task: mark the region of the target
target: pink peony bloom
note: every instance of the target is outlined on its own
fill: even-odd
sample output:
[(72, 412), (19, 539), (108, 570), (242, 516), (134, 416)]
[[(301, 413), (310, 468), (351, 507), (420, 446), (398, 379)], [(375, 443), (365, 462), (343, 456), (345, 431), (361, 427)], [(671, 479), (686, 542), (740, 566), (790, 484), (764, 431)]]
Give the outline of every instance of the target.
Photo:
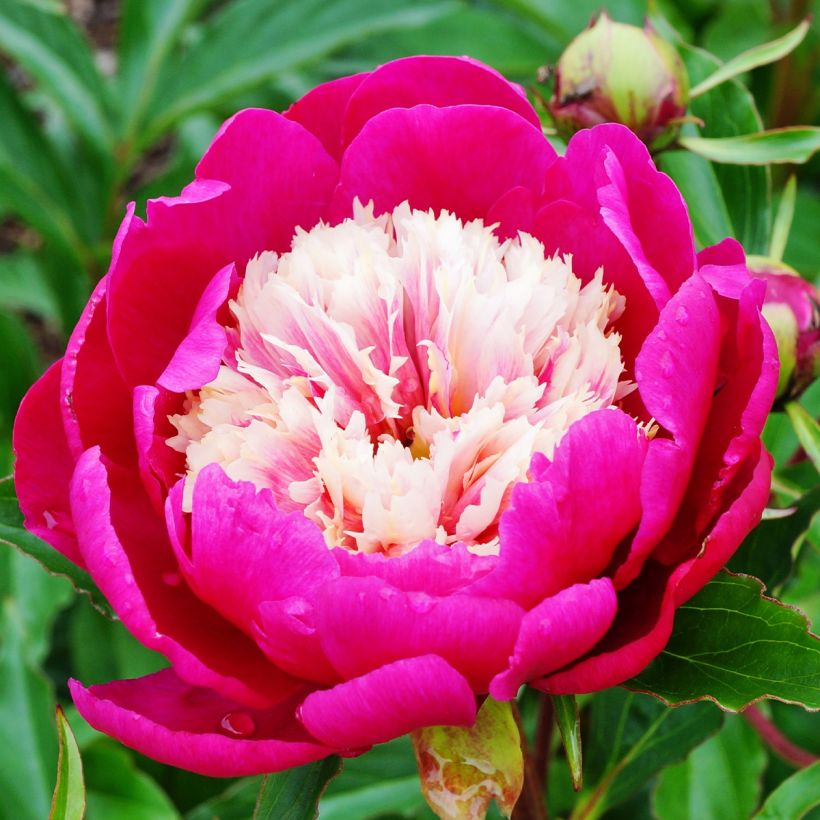
[(671, 180), (656, 170), (644, 146), (624, 126), (604, 125), (575, 135), (564, 157), (556, 157), (523, 93), (492, 70), (469, 59), (418, 56), (320, 86), (284, 112), (242, 110), (223, 126), (181, 196), (149, 201), (145, 222), (130, 207), (116, 239), (110, 271), (96, 289), (61, 359), (30, 389), (16, 421), (17, 489), (28, 527), (90, 573), (130, 632), (169, 659), (170, 668), (145, 678), (71, 689), (79, 710), (92, 725), (155, 759), (213, 776), (273, 772), (336, 752), (352, 754), (423, 726), (472, 723), (478, 694), (511, 700), (524, 682), (550, 693), (590, 692), (624, 682), (660, 652), (670, 635), (675, 609), (711, 579), (758, 520), (768, 495), (771, 462), (759, 439), (777, 381), (776, 346), (760, 312), (765, 284), (748, 276), (741, 247), (729, 239), (696, 255), (686, 206)]

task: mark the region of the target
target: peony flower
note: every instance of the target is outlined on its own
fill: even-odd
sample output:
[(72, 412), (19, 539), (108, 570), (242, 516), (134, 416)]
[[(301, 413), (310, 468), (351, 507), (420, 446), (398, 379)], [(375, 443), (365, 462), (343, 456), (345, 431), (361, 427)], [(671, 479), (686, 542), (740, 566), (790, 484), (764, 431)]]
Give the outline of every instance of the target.
[(606, 12), (602, 12), (564, 51), (556, 67), (555, 86), (549, 109), (561, 133), (569, 135), (580, 129), (606, 122), (618, 122), (628, 126), (653, 149), (658, 149), (669, 143), (678, 132), (676, 121), (685, 115), (689, 96), (689, 81), (685, 67), (675, 48), (658, 34), (648, 22), (642, 28), (612, 21)]
[(555, 155), (521, 89), (470, 59), (419, 56), (317, 87), (284, 113), (246, 109), (224, 123), (181, 196), (149, 201), (145, 221), (130, 206), (115, 241), (111, 263), (71, 337), (65, 356), (28, 393), (15, 424), (16, 486), (28, 528), (90, 573), (127, 629), (171, 664), (157, 675), (91, 686), (70, 682), (75, 704), (92, 726), (161, 761), (213, 776), (273, 772), (336, 752), (350, 755), (424, 726), (471, 724), (481, 694), (509, 701), (525, 682), (550, 694), (592, 692), (630, 679), (664, 648), (678, 607), (714, 576), (760, 516), (769, 491), (770, 461), (759, 438), (777, 380), (775, 345), (760, 311), (765, 284), (749, 277), (740, 245), (729, 239), (696, 255), (686, 206), (671, 180), (656, 170), (643, 144), (622, 125), (604, 125), (575, 135), (563, 158)]
[(749, 268), (752, 275), (763, 280), (767, 284), (763, 312), (773, 331), (777, 344), (780, 366), (778, 385), (776, 393), (778, 399), (783, 400), (798, 397), (820, 374), (820, 296), (815, 286), (803, 278), (793, 269), (783, 263), (763, 257), (749, 257)]

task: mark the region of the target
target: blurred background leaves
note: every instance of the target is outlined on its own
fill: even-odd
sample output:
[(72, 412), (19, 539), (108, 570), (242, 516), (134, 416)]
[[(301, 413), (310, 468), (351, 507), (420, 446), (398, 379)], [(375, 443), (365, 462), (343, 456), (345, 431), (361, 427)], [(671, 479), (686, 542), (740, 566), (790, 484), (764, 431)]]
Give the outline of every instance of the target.
[[(113, 238), (127, 202), (177, 192), (192, 176), (194, 165), (223, 119), (246, 105), (282, 109), (316, 83), (413, 53), (468, 53), (533, 89), (538, 67), (554, 63), (567, 44), (603, 6), (616, 21), (640, 24), (647, 13), (665, 34), (676, 36), (693, 85), (745, 49), (785, 34), (812, 10), (809, 0), (658, 0), (650, 6), (642, 0), (252, 0), (0, 0), (0, 476), (11, 471), (10, 432), (19, 399), (45, 366), (58, 357), (92, 287), (107, 268)], [(768, 751), (743, 718), (702, 702), (670, 711), (649, 696), (615, 690), (581, 701), (585, 760), (583, 793), (575, 795), (557, 736), (550, 771), (550, 808), (554, 816), (741, 818), (757, 810), (772, 791), (761, 817), (777, 816), (778, 806), (797, 805), (817, 766), (793, 776), (794, 766)], [(39, 820), (47, 816), (56, 779), (57, 741), (54, 706), (69, 703), (64, 681), (74, 675), (89, 683), (144, 674), (164, 664), (59, 577), (51, 576), (34, 560), (0, 543), (0, 819)], [(95, 733), (68, 704), (65, 710), (82, 752), (89, 819), (246, 818), (254, 812), (260, 780), (214, 781), (158, 765)], [(799, 507), (796, 517), (769, 521), (743, 547), (732, 567), (764, 576), (770, 591), (820, 618), (820, 557), (816, 494), (799, 503), (820, 481), (784, 413), (775, 413), (767, 425), (766, 442), (777, 461), (776, 503)], [(714, 88), (693, 101), (690, 110), (705, 126), (686, 125), (685, 133), (707, 137), (739, 136), (766, 128), (818, 123), (820, 107), (818, 8), (801, 47), (784, 59)], [(751, 253), (765, 254), (770, 244), (773, 209), (792, 168), (716, 164), (680, 149), (660, 154), (659, 165), (678, 182), (688, 202), (700, 246), (735, 235)], [(321, 802), (321, 818), (431, 818), (421, 796), (410, 743), (405, 737), (345, 763), (343, 776), (332, 781)], [(795, 213), (783, 260), (814, 282), (820, 273), (816, 228), (820, 222), (820, 160), (800, 167)], [(785, 737), (820, 754), (820, 715), (773, 702), (769, 716)], [(534, 733), (539, 697), (528, 692), (521, 704), (526, 726)], [(820, 407), (820, 389), (817, 384), (801, 400), (812, 418)], [(0, 506), (0, 542), (17, 525)]]

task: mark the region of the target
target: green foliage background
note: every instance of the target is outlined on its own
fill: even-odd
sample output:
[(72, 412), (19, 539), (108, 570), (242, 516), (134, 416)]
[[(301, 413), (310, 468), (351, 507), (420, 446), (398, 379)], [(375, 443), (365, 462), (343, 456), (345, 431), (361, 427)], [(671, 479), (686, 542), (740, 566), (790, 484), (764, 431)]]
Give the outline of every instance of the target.
[[(106, 271), (112, 240), (127, 202), (177, 192), (191, 177), (194, 165), (223, 119), (245, 105), (282, 109), (318, 82), (414, 53), (469, 54), (530, 86), (540, 65), (552, 62), (602, 5), (621, 22), (640, 23), (646, 13), (661, 14), (687, 45), (680, 47), (694, 82), (711, 72), (719, 61), (782, 34), (813, 9), (804, 0), (660, 0), (649, 10), (643, 0), (73, 0), (0, 0), (0, 476), (11, 471), (10, 430), (25, 389), (61, 350), (95, 281)], [(57, 740), (54, 706), (63, 703), (82, 752), (90, 820), (245, 818), (252, 814), (260, 780), (214, 781), (164, 767), (122, 748), (86, 726), (70, 705), (64, 681), (73, 676), (90, 683), (145, 674), (164, 665), (60, 578), (48, 574), (28, 556), (0, 543), (0, 820), (39, 820), (47, 816), (56, 778)], [(550, 771), (551, 816), (627, 818), (746, 818), (763, 806), (761, 817), (798, 816), (812, 790), (820, 802), (820, 772), (816, 765), (783, 785), (794, 768), (767, 749), (743, 718), (703, 702), (671, 710), (648, 696), (616, 689), (582, 701), (586, 784), (580, 797), (572, 792), (567, 765), (556, 740)], [(820, 32), (816, 21), (803, 45), (790, 57), (704, 95), (693, 107), (709, 136), (726, 136), (786, 125), (817, 123), (820, 112)], [(735, 234), (752, 254), (766, 252), (773, 210), (788, 170), (714, 165), (684, 152), (670, 151), (658, 160), (685, 191), (701, 245)], [(321, 801), (320, 818), (427, 818), (408, 739), (400, 739), (346, 764)], [(817, 508), (816, 493), (796, 527), (767, 521), (732, 565), (739, 571), (755, 570), (786, 601), (800, 605), (815, 622), (820, 615), (820, 536), (817, 525), (803, 538)], [(784, 260), (816, 282), (820, 270), (816, 231), (820, 221), (820, 160), (799, 168), (797, 206)], [(777, 457), (778, 502), (792, 504), (820, 481), (811, 462), (792, 459), (799, 445), (786, 416), (774, 414), (767, 429), (767, 443)], [(762, 707), (785, 736), (820, 755), (820, 716), (780, 702)], [(533, 729), (537, 698), (530, 692), (521, 703), (526, 725)], [(816, 416), (820, 390), (815, 384), (803, 402)], [(0, 514), (0, 537), (15, 523)]]

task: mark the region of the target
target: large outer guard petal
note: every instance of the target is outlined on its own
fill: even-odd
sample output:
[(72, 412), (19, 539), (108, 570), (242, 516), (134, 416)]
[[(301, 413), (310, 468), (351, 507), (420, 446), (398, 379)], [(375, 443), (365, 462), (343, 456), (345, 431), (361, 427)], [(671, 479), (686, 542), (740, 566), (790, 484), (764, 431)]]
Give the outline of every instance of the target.
[(296, 226), (311, 228), (324, 212), (337, 177), (337, 167), (317, 139), (300, 125), (271, 111), (251, 109), (238, 113), (224, 124), (197, 168), (197, 179), (177, 197), (149, 201), (146, 223), (129, 211), (117, 237), (110, 273), (108, 329), (115, 358), (126, 381), (131, 385), (154, 384), (191, 328), (197, 305), (207, 284), (220, 269), (233, 262), (242, 274), (247, 260), (263, 250), (281, 251), (288, 248)]
[(162, 522), (156, 515), (136, 476), (103, 464), (98, 448), (92, 448), (79, 460), (71, 485), (71, 505), (83, 558), (92, 576), (129, 631), (148, 647), (162, 653), (170, 660), (178, 675), (189, 683), (212, 688), (227, 697), (259, 708), (282, 700), (298, 688), (299, 683), (270, 665), (254, 643), (196, 597), (181, 577)]
[(335, 192), (331, 214), (335, 221), (350, 215), (354, 196), (365, 202), (373, 199), (378, 214), (391, 209), (406, 200), (416, 209), (448, 210), (465, 220), (484, 217), (492, 205), (512, 187), (523, 186), (540, 193), (547, 168), (554, 162), (555, 154), (538, 129), (510, 110), (491, 106), (466, 105), (440, 109), (426, 104), (409, 109), (393, 109), (380, 113), (367, 123), (348, 148), (342, 161), (340, 185)]
[(617, 615), (611, 630), (589, 656), (532, 684), (543, 691), (555, 694), (575, 694), (595, 691), (619, 684), (640, 672), (665, 647), (671, 633), (675, 610), (708, 582), (728, 559), (749, 531), (758, 523), (769, 494), (772, 461), (769, 454), (761, 452), (745, 489), (721, 516), (703, 541), (701, 554), (675, 567), (665, 567), (653, 561), (647, 563), (639, 579), (619, 594)]
[(60, 410), (61, 399), (60, 384), (63, 359), (52, 365), (40, 379), (29, 389), (18, 410), (13, 433), (13, 446), (16, 457), (15, 474), (15, 487), (26, 528), (80, 566), (85, 567), (77, 542), (70, 508), (69, 485), (74, 467), (74, 462), (66, 437)]
[(299, 710), (299, 718), (311, 734), (329, 745), (352, 750), (363, 749), (429, 725), (471, 725), (475, 719), (476, 703), (474, 694), (466, 680), (441, 658), (435, 655), (426, 655), (392, 663), (326, 690), (314, 692), (307, 697)]
[[(312, 738), (294, 718), (295, 702), (291, 700), (271, 709), (256, 710), (219, 695), (211, 690), (190, 685), (176, 676), (170, 669), (137, 679), (117, 681), (87, 688), (74, 679), (68, 683), (77, 709), (94, 728), (114, 737), (126, 745), (163, 763), (181, 767), (210, 777), (230, 777), (272, 773), (320, 759), (335, 751)], [(250, 729), (245, 736), (238, 729)]]

